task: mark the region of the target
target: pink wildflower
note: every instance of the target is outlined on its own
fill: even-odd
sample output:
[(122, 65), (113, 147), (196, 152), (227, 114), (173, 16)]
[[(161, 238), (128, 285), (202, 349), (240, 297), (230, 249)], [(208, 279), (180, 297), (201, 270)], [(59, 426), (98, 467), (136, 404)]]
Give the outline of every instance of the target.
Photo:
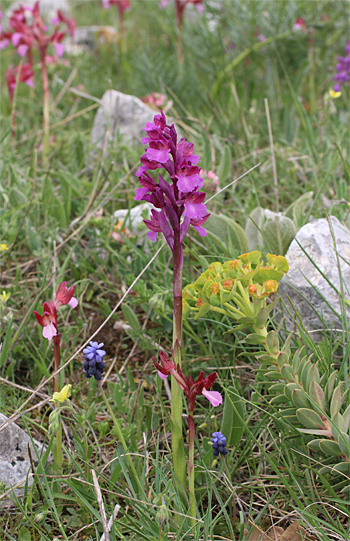
[[(19, 66), (13, 67), (12, 63), (5, 73), (11, 104), (12, 104), (14, 94), (18, 75)], [(23, 64), (21, 70), (19, 77), (19, 82), (25, 83), (28, 87), (34, 87), (34, 73), (31, 64)]]
[(43, 336), (50, 341), (58, 334), (57, 329), (57, 309), (62, 305), (68, 305), (72, 308), (74, 308), (78, 305), (78, 301), (74, 296), (74, 284), (68, 290), (66, 281), (65, 281), (59, 285), (56, 293), (56, 297), (53, 303), (50, 299), (48, 302), (44, 302), (43, 307), (43, 315), (40, 315), (37, 311), (33, 311), (34, 315), (38, 322), (43, 328)]

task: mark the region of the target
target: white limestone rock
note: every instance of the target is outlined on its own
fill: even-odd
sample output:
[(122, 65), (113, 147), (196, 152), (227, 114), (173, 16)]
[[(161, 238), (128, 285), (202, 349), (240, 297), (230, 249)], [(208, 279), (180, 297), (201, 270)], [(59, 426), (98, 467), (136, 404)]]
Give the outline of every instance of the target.
[(64, 41), (66, 53), (73, 56), (81, 54), (85, 51), (91, 51), (95, 50), (98, 44), (106, 45), (117, 42), (118, 36), (118, 32), (113, 26), (103, 26), (93, 25), (91, 26), (78, 26), (75, 30), (74, 36), (68, 35)]
[[(38, 457), (30, 438), (26, 432), (13, 422), (0, 431), (0, 482), (2, 482), (9, 488), (22, 481), (24, 486), (26, 475), (31, 469), (31, 464), (28, 449), (28, 443), (30, 447), (33, 463), (35, 467), (38, 465)], [(8, 418), (4, 414), (0, 413), (0, 427)], [(40, 442), (34, 440), (37, 450), (40, 452), (43, 446)], [(22, 495), (24, 491), (23, 487), (15, 490), (18, 496)], [(28, 485), (31, 486), (33, 482), (31, 476), (28, 480)], [(5, 501), (0, 500), (0, 505)]]
[[(112, 141), (118, 132), (122, 136), (129, 141), (141, 142), (142, 131), (147, 122), (152, 122), (156, 112), (146, 105), (137, 97), (114, 90), (108, 90), (103, 95), (101, 105), (97, 111), (92, 130), (91, 137), (92, 143), (99, 149), (103, 148), (106, 136)], [(146, 137), (146, 131), (142, 134)]]
[[(292, 313), (294, 312), (287, 298), (289, 295), (305, 327), (309, 331), (323, 328), (322, 319), (324, 320), (327, 329), (342, 329), (341, 321), (334, 313), (332, 309), (341, 316), (339, 297), (341, 290), (338, 262), (340, 266), (345, 299), (350, 299), (350, 230), (335, 217), (331, 215), (330, 220), (332, 225), (337, 252), (335, 252), (333, 239), (327, 219), (319, 219), (307, 224), (301, 228), (292, 242), (285, 256), (289, 264), (288, 274), (284, 276), (280, 284), (279, 291), (284, 301)], [(294, 323), (285, 311), (287, 329), (291, 331), (294, 327)], [(314, 339), (318, 340), (322, 339), (322, 332), (311, 334)], [(350, 322), (350, 308), (346, 307), (346, 316)], [(335, 288), (335, 290), (321, 274), (325, 276)]]

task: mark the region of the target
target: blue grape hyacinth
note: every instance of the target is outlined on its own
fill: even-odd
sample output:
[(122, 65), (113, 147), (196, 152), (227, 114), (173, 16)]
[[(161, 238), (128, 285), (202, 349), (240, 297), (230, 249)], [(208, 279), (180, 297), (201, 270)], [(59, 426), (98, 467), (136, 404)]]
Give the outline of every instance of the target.
[(215, 432), (211, 434), (213, 435), (211, 440), (213, 449), (214, 456), (219, 456), (219, 454), (226, 455), (228, 451), (226, 447), (227, 445), (226, 437), (221, 433), (223, 432)]
[(103, 358), (106, 352), (100, 348), (104, 346), (104, 343), (93, 342), (91, 341), (89, 346), (83, 350), (85, 361), (83, 365), (83, 369), (85, 370), (85, 374), (88, 379), (93, 376), (98, 381), (100, 381), (105, 367), (105, 363), (103, 362)]

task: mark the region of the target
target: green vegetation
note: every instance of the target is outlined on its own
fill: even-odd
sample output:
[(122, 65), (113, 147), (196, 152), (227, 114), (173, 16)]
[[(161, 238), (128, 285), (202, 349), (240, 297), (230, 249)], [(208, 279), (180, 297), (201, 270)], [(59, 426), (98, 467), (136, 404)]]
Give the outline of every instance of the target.
[[(171, 255), (166, 245), (136, 281), (162, 244), (147, 242), (145, 227), (133, 231), (127, 220), (117, 226), (113, 212), (133, 208), (142, 146), (130, 145), (117, 135), (104, 154), (91, 146), (90, 134), (99, 99), (109, 87), (140, 97), (157, 91), (165, 94), (170, 103), (167, 113), (194, 147), (202, 169), (216, 171), (221, 189), (251, 169), (255, 169), (209, 201), (206, 208), (214, 214), (207, 237), (187, 236), (184, 257), (184, 285), (194, 283), (212, 262), (232, 260), (252, 248), (284, 255), (296, 231), (311, 219), (334, 215), (350, 228), (349, 88), (344, 85), (337, 100), (329, 96), (338, 55), (343, 55), (349, 30), (347, 1), (262, 1), (226, 0), (205, 3), (203, 16), (189, 9), (183, 27), (183, 64), (178, 64), (174, 7), (159, 10), (157, 0), (131, 0), (132, 9), (125, 13), (126, 51), (115, 42), (97, 43), (94, 50), (62, 57), (70, 62), (49, 66), (50, 108), (50, 145), (46, 162), (42, 158), (42, 91), (40, 83), (32, 89), (20, 83), (17, 90), (15, 140), (11, 140), (10, 102), (5, 82), (5, 70), (19, 58), (12, 46), (1, 51), (0, 76), (0, 411), (9, 416), (22, 407), (19, 425), (52, 449), (52, 381), (53, 351), (33, 315), (64, 280), (75, 285), (78, 308), (60, 308), (61, 355), (60, 389), (70, 382), (72, 407), (61, 410), (64, 463), (61, 470), (46, 455), (33, 457), (35, 472), (33, 485), (19, 498), (12, 495), (16, 507), (0, 509), (0, 532), (5, 541), (100, 540), (103, 528), (92, 470), (97, 474), (108, 522), (117, 504), (121, 507), (110, 533), (110, 540), (241, 540), (254, 522), (265, 532), (273, 523), (286, 528), (295, 519), (318, 541), (345, 540), (350, 537), (348, 463), (333, 473), (327, 466), (339, 463), (334, 452), (348, 456), (348, 427), (335, 427), (338, 449), (331, 442), (308, 444), (313, 437), (298, 430), (313, 422), (323, 403), (317, 401), (316, 385), (301, 378), (305, 363), (318, 364), (330, 418), (337, 408), (349, 413), (349, 396), (330, 396), (343, 380), (349, 388), (350, 328), (342, 313), (342, 335), (326, 335), (316, 343), (297, 320), (296, 331), (286, 348), (291, 369), (300, 370), (299, 403), (307, 386), (313, 403), (298, 405), (282, 416), (279, 408), (291, 385), (287, 376), (270, 381), (278, 386), (268, 392), (255, 353), (266, 354), (264, 348), (243, 324), (232, 333), (233, 318), (213, 310), (194, 320), (192, 313), (184, 323), (182, 371), (196, 379), (201, 371), (219, 373), (214, 387), (224, 395), (224, 407), (212, 408), (202, 398), (196, 402), (195, 481), (198, 521), (191, 527), (188, 500), (172, 476), (169, 388), (158, 378), (151, 359), (162, 349), (171, 354), (173, 305)], [(84, 378), (82, 347), (99, 328), (95, 341), (104, 342), (106, 368), (101, 380), (110, 408), (104, 402), (96, 381)], [(117, 9), (103, 10), (99, 1), (74, 0), (71, 11), (79, 26), (95, 24), (118, 26)], [(211, 433), (226, 427), (229, 453), (215, 461), (210, 443)], [(261, 221), (258, 208), (283, 213), (277, 225), (274, 220)], [(298, 16), (306, 20), (307, 33), (291, 31)], [(126, 455), (111, 412), (117, 419), (130, 454)], [(275, 338), (278, 325), (269, 320), (268, 332)], [(247, 226), (250, 214), (261, 231)], [(298, 407), (308, 411), (302, 419), (294, 412)], [(284, 349), (283, 332), (276, 348)], [(216, 193), (207, 186), (207, 199)], [(186, 437), (187, 415), (182, 430)], [(63, 87), (72, 73), (71, 84)], [(138, 476), (130, 467), (130, 457)]]

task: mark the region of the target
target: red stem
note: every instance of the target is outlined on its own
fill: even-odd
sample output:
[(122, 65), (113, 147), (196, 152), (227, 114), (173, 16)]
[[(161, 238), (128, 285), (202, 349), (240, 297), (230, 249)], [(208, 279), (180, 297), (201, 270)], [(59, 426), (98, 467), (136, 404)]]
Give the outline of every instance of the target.
[[(60, 334), (59, 334), (53, 338), (54, 344), (54, 372), (56, 372), (60, 367)], [(54, 392), (59, 392), (59, 376), (54, 376), (53, 381), (53, 386)]]

